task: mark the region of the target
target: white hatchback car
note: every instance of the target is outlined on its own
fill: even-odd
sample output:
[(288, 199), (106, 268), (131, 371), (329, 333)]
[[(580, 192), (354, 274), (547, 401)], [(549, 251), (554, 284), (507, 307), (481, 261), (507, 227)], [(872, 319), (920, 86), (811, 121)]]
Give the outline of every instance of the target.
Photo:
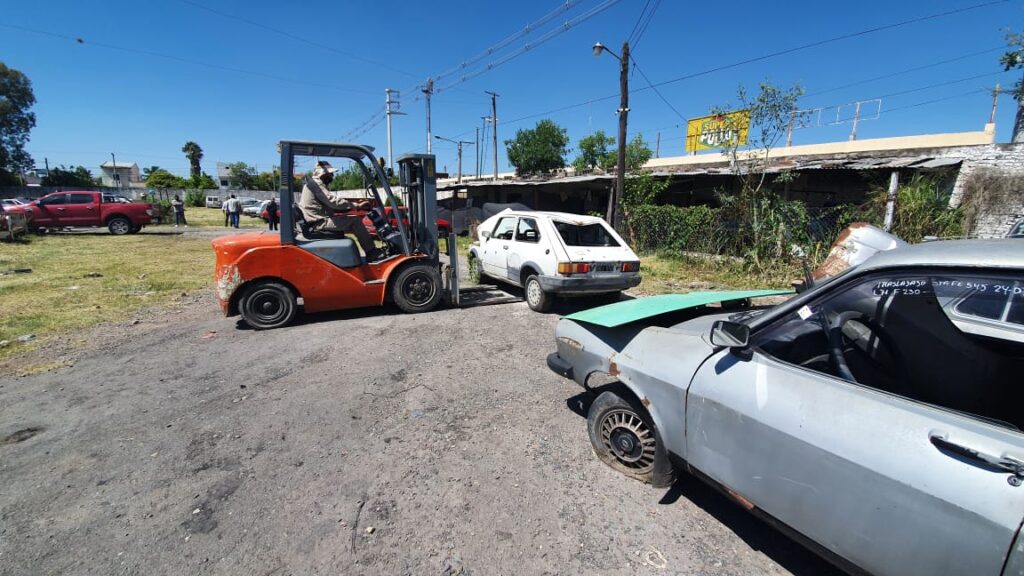
[(640, 284), (639, 259), (622, 238), (599, 217), (553, 212), (505, 210), (485, 220), (478, 227), (478, 241), (471, 246), (469, 253), (469, 270), (471, 278), (477, 280), (484, 276), (524, 288), (525, 299), (532, 310), (547, 311), (556, 296), (603, 295), (618, 297), (621, 291)]

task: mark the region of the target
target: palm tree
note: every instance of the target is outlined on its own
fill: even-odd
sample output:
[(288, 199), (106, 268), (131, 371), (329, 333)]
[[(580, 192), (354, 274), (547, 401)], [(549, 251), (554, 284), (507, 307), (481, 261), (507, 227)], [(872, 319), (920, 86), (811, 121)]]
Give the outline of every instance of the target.
[(201, 173), (201, 169), (200, 162), (203, 156), (203, 152), (200, 146), (196, 143), (192, 141), (188, 141), (183, 145), (182, 152), (185, 154), (191, 165), (191, 176), (195, 178), (199, 177)]
[(149, 176), (155, 172), (162, 170), (162, 168), (154, 165), (149, 167), (143, 168), (143, 181), (145, 181)]

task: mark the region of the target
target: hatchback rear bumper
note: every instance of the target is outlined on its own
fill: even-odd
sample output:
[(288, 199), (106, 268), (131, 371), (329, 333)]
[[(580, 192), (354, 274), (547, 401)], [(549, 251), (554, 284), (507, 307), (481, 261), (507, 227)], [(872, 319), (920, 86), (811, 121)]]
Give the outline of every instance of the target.
[(641, 281), (640, 274), (607, 278), (595, 277), (584, 277), (538, 276), (542, 288), (545, 292), (568, 295), (577, 294), (587, 294), (618, 291), (625, 290), (639, 285)]

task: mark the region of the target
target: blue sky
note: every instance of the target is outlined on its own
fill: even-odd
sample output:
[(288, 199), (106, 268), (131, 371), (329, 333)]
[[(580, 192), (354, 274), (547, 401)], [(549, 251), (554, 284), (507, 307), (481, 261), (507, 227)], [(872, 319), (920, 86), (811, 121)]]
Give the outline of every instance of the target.
[[(0, 16), (0, 61), (29, 75), (35, 92), (37, 124), (28, 147), (39, 165), (81, 164), (94, 171), (115, 152), (117, 159), (187, 174), (188, 164), (179, 150), (186, 140), (196, 140), (204, 150), (203, 170), (213, 174), (216, 161), (243, 161), (265, 170), (278, 163), (274, 145), (281, 139), (342, 140), (383, 108), (385, 88), (400, 89), (403, 115), (394, 118), (394, 152), (425, 152), (425, 111), (415, 86), (475, 56), (565, 4), (555, 0), (394, 2), (276, 2), (229, 0), (110, 0), (103, 2), (8, 2)], [(649, 80), (657, 83), (790, 48), (885, 25), (982, 4), (985, 0), (834, 3), (799, 1), (785, 3), (573, 0), (571, 7), (534, 32), (476, 63), (485, 67), (570, 21), (576, 25), (502, 64), (433, 96), (433, 134), (471, 141), (491, 107), (487, 90), (498, 92), (499, 141), (547, 117), (568, 129), (572, 145), (595, 129), (615, 134), (619, 64), (607, 54), (595, 59), (590, 48), (598, 40), (618, 52), (645, 6), (659, 6), (632, 53)], [(738, 84), (753, 88), (762, 80), (785, 86), (800, 83), (806, 90), (803, 107), (827, 107), (883, 96), (879, 118), (859, 124), (859, 138), (980, 130), (988, 119), (992, 97), (982, 89), (1019, 80), (1019, 73), (1002, 73), (997, 61), (1006, 27), (1022, 22), (1023, 2), (1005, 1), (955, 14), (851, 38), (661, 86), (659, 90), (678, 115), (650, 89), (631, 94), (629, 135), (641, 132), (652, 147), (660, 131), (662, 156), (682, 155), (684, 118), (705, 115), (711, 105), (733, 103)], [(829, 126), (837, 110), (824, 111), (822, 125), (796, 131), (794, 144), (846, 140), (851, 125)], [(1008, 141), (1016, 102), (1004, 94), (997, 115), (997, 141)], [(353, 139), (386, 152), (386, 128), (383, 122)], [(439, 165), (455, 173), (455, 144), (434, 142)], [(474, 170), (475, 152), (470, 145), (464, 149), (464, 172)], [(616, 97), (536, 117), (531, 116), (606, 96)], [(645, 88), (646, 80), (634, 72), (630, 89)], [(457, 73), (438, 82), (442, 88), (459, 79)], [(499, 142), (499, 169), (509, 169)], [(588, 19), (581, 16), (608, 3), (607, 7)], [(861, 81), (889, 74), (890, 78), (866, 83)]]

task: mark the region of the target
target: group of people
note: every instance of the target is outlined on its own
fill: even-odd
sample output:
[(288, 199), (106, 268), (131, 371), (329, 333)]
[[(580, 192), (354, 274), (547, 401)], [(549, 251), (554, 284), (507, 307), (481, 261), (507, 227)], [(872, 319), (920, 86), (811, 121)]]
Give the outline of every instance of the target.
[[(228, 199), (223, 202), (221, 208), (225, 216), (225, 227), (240, 228), (240, 218), (243, 211), (243, 207), (241, 201), (232, 193)], [(271, 198), (267, 203), (264, 208), (268, 216), (267, 221), (270, 230), (278, 230), (279, 216), (279, 207), (275, 198)]]

